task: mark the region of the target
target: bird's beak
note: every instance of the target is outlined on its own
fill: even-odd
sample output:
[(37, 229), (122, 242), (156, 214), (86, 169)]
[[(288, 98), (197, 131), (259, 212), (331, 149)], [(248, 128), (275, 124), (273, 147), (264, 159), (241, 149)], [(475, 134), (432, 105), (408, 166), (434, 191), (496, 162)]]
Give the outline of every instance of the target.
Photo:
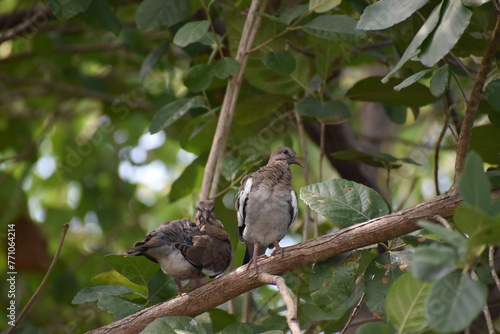
[(290, 164), (296, 164), (302, 167), (303, 168), (305, 168), (304, 164), (295, 158), (293, 158), (290, 162)]
[(202, 216), (207, 222), (209, 219), (210, 215), (210, 211), (206, 210), (202, 211)]

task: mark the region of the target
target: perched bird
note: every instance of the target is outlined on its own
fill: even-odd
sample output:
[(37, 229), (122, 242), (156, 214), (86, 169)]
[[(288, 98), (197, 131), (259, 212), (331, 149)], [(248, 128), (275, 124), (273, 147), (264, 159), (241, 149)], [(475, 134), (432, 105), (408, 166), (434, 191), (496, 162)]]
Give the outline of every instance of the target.
[(146, 237), (144, 241), (138, 242), (130, 249), (125, 252), (125, 256), (144, 256), (150, 260), (159, 263), (164, 273), (173, 277), (180, 292), (184, 292), (180, 280), (195, 279), (197, 286), (201, 285), (200, 278), (204, 276), (200, 269), (192, 265), (176, 247), (174, 247), (174, 243), (179, 243), (193, 245), (193, 237), (203, 235), (198, 227), (188, 219), (184, 218), (179, 220), (169, 221), (164, 222), (156, 229), (150, 232)]
[(232, 249), (229, 237), (223, 229), (223, 224), (215, 218), (213, 201), (200, 201), (194, 224), (188, 218), (165, 222), (158, 228), (150, 232), (143, 241), (136, 243), (134, 247), (125, 252), (125, 256), (138, 256), (142, 255), (155, 262), (159, 263), (164, 273), (173, 277), (180, 292), (184, 292), (180, 280), (195, 279), (197, 287), (201, 285), (200, 278), (206, 276), (215, 277), (227, 269), (231, 261)]
[(195, 222), (202, 235), (193, 236), (192, 244), (187, 244), (179, 242), (173, 245), (180, 251), (187, 261), (204, 274), (212, 278), (218, 276), (227, 269), (230, 264), (232, 256), (232, 248), (228, 234), (223, 229), (223, 224), (215, 218), (214, 205), (213, 201), (200, 201), (198, 205), (198, 210)]
[(236, 207), (238, 219), (240, 241), (247, 243), (247, 248), (243, 264), (248, 263), (247, 271), (253, 261), (256, 272), (258, 271), (256, 257), (265, 253), (266, 247), (275, 247), (273, 254), (280, 250), (283, 256), (283, 251), (278, 243), (285, 235), (298, 214), (297, 196), (291, 185), (292, 177), (290, 165), (295, 164), (305, 167), (296, 157), (294, 150), (288, 147), (278, 147), (272, 154), (266, 166), (253, 173), (246, 175), (242, 180), (237, 194)]

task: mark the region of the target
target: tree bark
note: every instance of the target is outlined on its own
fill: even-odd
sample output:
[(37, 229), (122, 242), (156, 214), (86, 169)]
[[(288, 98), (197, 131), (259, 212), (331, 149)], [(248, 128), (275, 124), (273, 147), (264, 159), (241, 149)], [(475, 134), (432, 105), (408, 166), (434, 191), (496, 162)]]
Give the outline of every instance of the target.
[[(339, 254), (401, 236), (419, 229), (417, 221), (426, 219), (430, 220), (436, 215), (451, 217), (456, 206), (462, 202), (460, 195), (454, 190), (439, 196), (410, 208), (348, 227), (330, 234), (324, 235), (284, 249), (284, 256), (264, 256), (259, 259), (259, 267), (261, 272), (277, 275), (281, 275), (311, 264), (325, 260)], [(207, 311), (263, 284), (258, 278), (253, 269), (247, 270), (245, 265), (231, 272), (185, 294), (142, 310), (125, 318), (88, 332), (92, 334), (113, 333), (127, 334), (138, 333), (155, 319), (166, 316), (187, 316), (194, 317)], [(500, 197), (500, 187), (492, 192), (494, 198)]]

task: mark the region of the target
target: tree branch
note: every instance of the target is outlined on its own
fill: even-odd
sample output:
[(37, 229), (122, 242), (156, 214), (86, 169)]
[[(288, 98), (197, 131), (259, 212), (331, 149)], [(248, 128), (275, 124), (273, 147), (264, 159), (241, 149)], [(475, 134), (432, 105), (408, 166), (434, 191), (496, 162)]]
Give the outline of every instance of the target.
[(201, 200), (207, 199), (217, 193), (217, 189), (210, 189), (212, 184), (219, 184), (213, 181), (215, 169), (219, 168), (224, 154), (237, 100), (242, 83), (248, 57), (247, 51), (251, 46), (253, 42), (260, 23), (260, 16), (254, 15), (257, 11), (260, 0), (252, 0), (252, 1), (242, 33), (240, 42), (235, 59), (240, 63), (240, 68), (237, 74), (229, 77), (228, 83), (214, 137), (210, 152), (205, 169), (200, 196)]
[[(285, 248), (284, 257), (268, 256), (259, 257), (259, 267), (261, 271), (273, 275), (281, 275), (346, 252), (401, 236), (419, 229), (416, 222), (423, 219), (432, 220), (434, 216), (439, 215), (445, 218), (451, 217), (456, 206), (463, 201), (456, 191), (452, 190), (439, 196), (410, 208), (406, 209), (362, 223)], [(151, 322), (157, 318), (166, 316), (181, 315), (194, 317), (257, 287), (263, 285), (253, 270), (248, 270), (243, 266), (231, 272), (185, 294), (150, 307), (115, 322), (88, 332), (92, 334), (115, 333), (131, 334), (139, 332)], [(500, 198), (500, 188), (496, 188), (492, 194), (493, 198)]]
[(500, 14), (497, 13), (497, 21), (487, 49), (482, 60), (480, 68), (475, 80), (471, 94), (467, 104), (465, 115), (457, 144), (457, 151), (455, 167), (454, 187), (456, 187), (460, 176), (463, 171), (466, 157), (469, 151), (471, 134), (474, 123), (475, 115), (481, 99), (485, 81), (494, 59), (497, 48), (500, 41)]
[(11, 22), (15, 25), (10, 29), (0, 34), (0, 43), (14, 38), (19, 36), (30, 35), (34, 34), (39, 28), (47, 23), (53, 16), (53, 15), (48, 5), (40, 5), (31, 9), (18, 13), (14, 13), (0, 17), (0, 22), (4, 27), (11, 27)]

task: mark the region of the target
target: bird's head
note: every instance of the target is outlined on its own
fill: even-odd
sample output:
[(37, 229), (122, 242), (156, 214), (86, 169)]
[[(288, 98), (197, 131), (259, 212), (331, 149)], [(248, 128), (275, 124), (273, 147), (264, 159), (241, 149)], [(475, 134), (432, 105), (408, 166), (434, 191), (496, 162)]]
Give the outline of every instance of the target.
[(294, 150), (289, 147), (283, 146), (281, 146), (276, 149), (272, 154), (269, 160), (268, 164), (270, 164), (277, 161), (286, 161), (289, 165), (294, 164), (296, 164), (304, 168), (304, 167), (303, 163), (299, 161), (296, 157), (296, 154)]
[(199, 218), (204, 220), (205, 221), (209, 221), (210, 217), (215, 218), (214, 211), (214, 205), (213, 201), (209, 200), (200, 200), (198, 204), (198, 212), (197, 214)]

